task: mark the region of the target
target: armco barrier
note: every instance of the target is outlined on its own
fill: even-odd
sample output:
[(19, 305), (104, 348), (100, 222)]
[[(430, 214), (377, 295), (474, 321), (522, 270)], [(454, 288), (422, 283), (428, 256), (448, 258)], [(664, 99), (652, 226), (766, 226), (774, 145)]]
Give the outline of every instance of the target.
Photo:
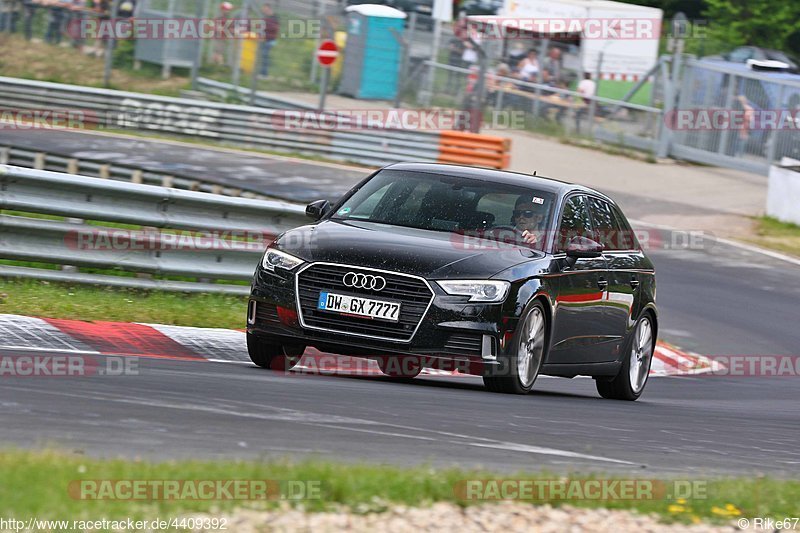
[(456, 131), (441, 131), (439, 142), (439, 162), (471, 165), (502, 169), (508, 168), (510, 161), (510, 153), (511, 143), (510, 139), (497, 136), (486, 135)]
[(433, 131), (382, 130), (378, 131), (339, 131), (332, 129), (289, 129), (280, 127), (283, 112), (265, 108), (235, 105), (51, 83), (0, 77), (0, 106), (4, 110), (67, 110), (83, 112), (85, 127), (159, 132), (199, 137), (219, 142), (250, 146), (282, 152), (309, 154), (339, 160), (379, 166), (394, 162), (415, 161), (434, 161), (438, 160), (439, 132)]
[(112, 163), (97, 159), (77, 158), (62, 154), (0, 145), (0, 165), (7, 165), (79, 175), (134, 183), (156, 185), (173, 188), (204, 192), (229, 196), (241, 196), (247, 198), (267, 199), (263, 194), (245, 190), (247, 183), (242, 183), (239, 187), (235, 187), (199, 180), (194, 177), (177, 172), (160, 172), (129, 164)]
[[(135, 184), (0, 165), (0, 209), (25, 213), (29, 216), (0, 215), (0, 259), (136, 273), (141, 277), (121, 276), (62, 270), (0, 265), (0, 275), (6, 276), (173, 290), (247, 293), (247, 286), (212, 283), (216, 279), (248, 281), (271, 236), (307, 222), (303, 207), (283, 202), (239, 198), (139, 184)], [(160, 242), (175, 234), (199, 237), (194, 242), (208, 242), (215, 235), (250, 236), (263, 244), (252, 246), (219, 246), (208, 249), (179, 246), (158, 246)], [(126, 237), (140, 228), (157, 236), (148, 247), (127, 246)], [(119, 235), (121, 231), (123, 237), (103, 246), (83, 246), (80, 236), (103, 234)], [(134, 225), (133, 231), (96, 224), (97, 222)], [(195, 278), (196, 281), (151, 278), (155, 275), (163, 277)], [(35, 215), (55, 215), (66, 219), (48, 220)], [(93, 225), (84, 223), (85, 219), (93, 220)]]

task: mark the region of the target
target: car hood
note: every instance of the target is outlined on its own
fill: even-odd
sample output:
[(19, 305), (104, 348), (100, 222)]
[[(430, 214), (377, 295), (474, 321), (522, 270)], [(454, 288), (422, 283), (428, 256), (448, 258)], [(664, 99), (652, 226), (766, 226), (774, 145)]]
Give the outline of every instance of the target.
[(351, 220), (345, 221), (328, 220), (315, 225), (305, 226), (288, 231), (277, 240), (276, 245), (279, 249), (310, 262), (332, 262), (407, 273), (433, 279), (450, 278), (486, 278), (520, 263), (545, 256), (541, 252), (525, 247), (514, 246), (483, 239), (467, 239), (456, 234)]

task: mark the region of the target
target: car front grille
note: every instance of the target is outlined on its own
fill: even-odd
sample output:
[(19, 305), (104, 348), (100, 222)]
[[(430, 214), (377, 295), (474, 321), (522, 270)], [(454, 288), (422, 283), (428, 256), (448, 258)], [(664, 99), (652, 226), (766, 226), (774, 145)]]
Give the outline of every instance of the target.
[[(327, 264), (313, 264), (297, 274), (297, 295), (301, 319), (304, 326), (333, 332), (401, 342), (410, 341), (433, 298), (433, 293), (425, 281), (417, 277), (382, 271), (376, 271), (366, 268)], [(334, 291), (338, 293), (401, 302), (401, 307), (398, 323), (350, 316), (345, 316), (317, 311), (317, 302), (321, 291)], [(380, 291), (348, 287), (343, 284), (343, 277), (349, 272), (363, 273), (382, 276), (386, 281), (386, 287)]]

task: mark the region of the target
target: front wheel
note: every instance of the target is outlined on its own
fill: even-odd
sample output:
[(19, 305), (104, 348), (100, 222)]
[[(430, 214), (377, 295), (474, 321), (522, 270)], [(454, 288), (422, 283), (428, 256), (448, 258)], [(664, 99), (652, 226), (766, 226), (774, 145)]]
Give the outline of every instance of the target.
[(625, 359), (619, 373), (611, 380), (596, 379), (596, 386), (599, 393), (603, 398), (632, 401), (636, 400), (641, 396), (648, 378), (655, 345), (653, 322), (649, 314), (645, 314), (639, 320), (629, 341)]
[(258, 366), (264, 368), (283, 371), (292, 369), (299, 361), (302, 356), (305, 347), (297, 346), (285, 346), (275, 343), (270, 343), (249, 333), (246, 335), (247, 343), (248, 353), (252, 362)]
[(483, 378), (485, 386), (489, 391), (512, 394), (527, 394), (532, 388), (541, 368), (545, 355), (547, 330), (547, 317), (541, 303), (537, 301), (533, 304), (520, 322), (520, 326), (515, 337), (515, 347), (514, 352), (506, 356), (498, 369), (489, 371)]

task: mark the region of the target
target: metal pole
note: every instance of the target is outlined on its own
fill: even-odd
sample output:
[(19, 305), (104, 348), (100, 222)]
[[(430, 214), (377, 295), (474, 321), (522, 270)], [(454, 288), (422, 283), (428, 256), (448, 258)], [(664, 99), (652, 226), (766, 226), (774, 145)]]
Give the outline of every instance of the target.
[(262, 47), (260, 41), (256, 40), (256, 44), (254, 62), (251, 78), (249, 104), (254, 106), (256, 102), (256, 96), (258, 88), (258, 73), (260, 69), (260, 64), (262, 60)]
[(320, 90), (319, 111), (324, 113), (325, 107), (325, 102), (327, 93), (330, 74), (330, 67), (324, 66), (322, 69), (322, 81)]
[[(318, 73), (318, 64), (316, 61), (312, 61), (310, 72), (309, 83), (313, 83), (316, 81)], [(322, 0), (314, 0), (314, 4), (315, 16), (317, 19), (321, 18), (322, 11), (323, 11), (321, 3)], [(322, 24), (319, 25), (320, 33), (316, 36), (315, 43), (315, 50), (318, 49), (322, 38), (321, 34), (322, 30)]]
[[(541, 85), (543, 81), (544, 58), (546, 54), (549, 39), (545, 38), (541, 42), (539, 50), (539, 68), (537, 74), (537, 84)], [(533, 108), (534, 119), (538, 119), (539, 115), (541, 93), (541, 89), (537, 87), (535, 92), (536, 96), (534, 100), (534, 110)]]
[(597, 102), (595, 98), (598, 97), (601, 78), (601, 74), (604, 52), (600, 50), (595, 74), (596, 81), (595, 82), (595, 93), (590, 101), (589, 118), (589, 136), (593, 135)]
[[(112, 34), (106, 44), (106, 50), (104, 70), (104, 87), (108, 88), (110, 86), (112, 65), (113, 65), (113, 51), (115, 47), (115, 39), (112, 31)], [(112, 22), (118, 17), (120, 0), (114, 0), (110, 14)]]
[[(437, 18), (434, 18), (434, 26), (432, 40), (432, 45), (430, 57), (433, 62), (438, 63), (438, 52), (440, 45), (442, 29), (442, 21)], [(436, 67), (430, 65), (425, 80), (425, 90), (420, 101), (424, 105), (430, 105), (433, 90), (434, 80), (436, 73)]]
[[(236, 92), (237, 96), (239, 96), (239, 86), (241, 75), (241, 67), (240, 65), (241, 61), (243, 40), (242, 37), (237, 35), (236, 43), (237, 43), (234, 68), (232, 76), (232, 83)], [(240, 18), (245, 20), (249, 17), (250, 5), (251, 0), (245, 0), (240, 14)], [(254, 66), (254, 73), (255, 71), (255, 64)]]
[[(197, 90), (197, 81), (199, 74), (199, 70), (202, 64), (204, 40), (200, 39), (197, 44), (197, 51), (192, 65), (191, 74), (191, 82), (192, 90)], [(196, 13), (198, 17), (208, 18), (210, 9), (211, 0), (205, 0), (205, 4), (198, 4), (198, 9)]]
[(399, 108), (401, 104), (403, 90), (407, 81), (407, 73), (411, 48), (416, 24), (417, 13), (413, 12), (410, 16), (409, 21), (409, 28), (408, 33), (404, 36), (392, 30), (395, 38), (399, 43), (401, 47), (401, 55), (398, 72), (398, 80), (394, 104), (394, 108)]
[(470, 112), (470, 132), (479, 134), (483, 117), (483, 105), (485, 89), (485, 82), (487, 67), (487, 56), (486, 52), (482, 46), (470, 37), (469, 41), (475, 48), (478, 54), (479, 62), (479, 71), (477, 83), (474, 89), (474, 95), (475, 99), (474, 104)]

